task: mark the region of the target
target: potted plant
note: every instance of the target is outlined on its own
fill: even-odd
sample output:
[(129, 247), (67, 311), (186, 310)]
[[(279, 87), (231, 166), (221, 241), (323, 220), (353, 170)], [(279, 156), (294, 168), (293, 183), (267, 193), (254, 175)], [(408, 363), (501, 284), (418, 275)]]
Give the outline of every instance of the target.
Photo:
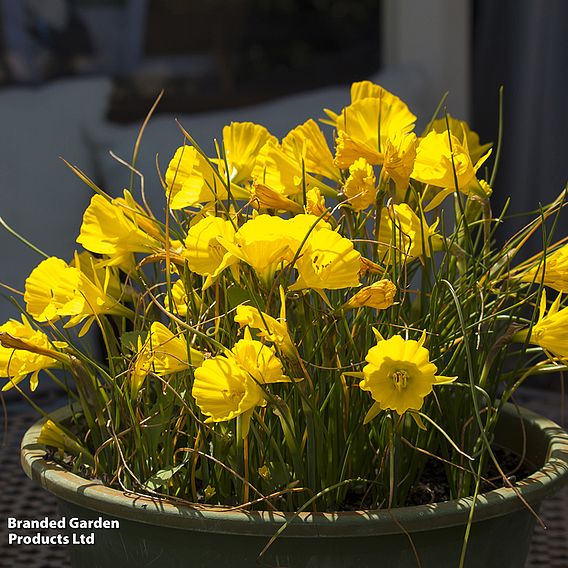
[[(33, 402), (22, 382), (28, 375), (32, 392), (41, 370), (68, 387), (70, 407), (42, 419), (24, 438), (22, 455), (25, 471), (59, 497), (64, 517), (84, 520), (70, 529), (96, 541), (94, 546), (72, 547), (76, 566), (250, 566), (257, 562), (271, 566), (522, 566), (541, 499), (559, 487), (568, 477), (568, 437), (558, 426), (508, 403), (515, 391), (529, 376), (565, 370), (568, 353), (568, 311), (561, 293), (567, 286), (568, 247), (549, 230), (562, 215), (566, 191), (502, 246), (495, 246), (495, 232), (505, 215), (492, 212), (491, 195), (497, 160), (488, 168), (493, 151), (464, 122), (447, 115), (432, 120), (420, 136), (414, 132), (415, 117), (403, 100), (367, 80), (351, 86), (351, 104), (339, 112), (326, 111), (336, 147), (332, 150), (316, 121), (308, 120), (279, 141), (259, 124), (234, 122), (224, 128), (214, 156), (207, 156), (184, 129), (186, 144), (177, 150), (162, 178), (165, 212), (157, 216), (147, 205), (143, 185), (137, 200), (133, 188), (112, 199), (75, 166), (74, 171), (95, 190), (76, 241), (85, 249), (69, 261), (46, 256), (26, 279), (22, 319), (0, 326), (0, 372), (6, 384)], [(81, 339), (93, 324), (100, 329), (106, 351), (104, 362), (90, 356)], [(528, 238), (543, 233), (543, 253), (522, 263), (519, 259)]]

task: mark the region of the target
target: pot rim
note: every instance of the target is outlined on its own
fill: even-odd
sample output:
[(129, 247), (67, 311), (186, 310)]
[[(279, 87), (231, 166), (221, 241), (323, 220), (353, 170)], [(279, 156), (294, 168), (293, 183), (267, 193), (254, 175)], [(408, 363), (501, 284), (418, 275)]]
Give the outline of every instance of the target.
[[(192, 506), (171, 503), (163, 500), (126, 493), (80, 477), (53, 463), (45, 461), (46, 446), (37, 443), (37, 438), (47, 418), (42, 418), (26, 431), (21, 444), (21, 462), (26, 475), (58, 498), (102, 514), (138, 522), (188, 530), (239, 535), (271, 536), (289, 520), (289, 524), (281, 537), (332, 537), (351, 536), (354, 529), (359, 537), (417, 532), (466, 524), (473, 501), (471, 497), (432, 504), (370, 511), (314, 512), (289, 513), (266, 511), (227, 510), (223, 508), (196, 504)], [(568, 434), (557, 424), (529, 410), (508, 404), (504, 408), (503, 417), (516, 420), (522, 418), (525, 428), (538, 430), (542, 441), (549, 443), (544, 465), (534, 473), (516, 484), (526, 502), (537, 506), (545, 498), (568, 482)], [(526, 507), (512, 488), (500, 488), (478, 495), (474, 522), (501, 516), (518, 511)], [(60, 422), (71, 415), (71, 407), (64, 407), (50, 414), (51, 419)]]

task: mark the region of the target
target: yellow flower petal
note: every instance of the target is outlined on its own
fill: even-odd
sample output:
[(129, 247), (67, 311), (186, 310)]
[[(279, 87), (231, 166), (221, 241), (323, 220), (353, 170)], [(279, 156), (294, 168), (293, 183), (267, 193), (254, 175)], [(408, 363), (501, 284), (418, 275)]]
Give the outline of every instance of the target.
[(302, 170), (301, 163), (283, 151), (281, 147), (273, 141), (269, 141), (261, 149), (252, 173), (252, 178), (255, 183), (260, 184), (283, 196), (288, 197), (298, 194), (302, 189)]
[(415, 133), (410, 133), (387, 140), (386, 143), (383, 171), (385, 175), (393, 180), (400, 200), (404, 199), (404, 194), (408, 187), (410, 176), (413, 170), (416, 156), (417, 139)]
[[(561, 294), (559, 295), (548, 311), (548, 314), (544, 314), (542, 308), (543, 304), (541, 302), (541, 310), (539, 319), (532, 329), (529, 343), (538, 345), (551, 354), (565, 361), (568, 361), (568, 307), (559, 310)], [(528, 331), (518, 333), (515, 339), (524, 341)], [(544, 307), (546, 304), (546, 296), (543, 292)]]
[[(110, 296), (107, 291), (116, 287), (109, 286), (110, 276), (101, 283), (99, 272), (90, 264), (85, 274), (81, 269), (81, 257), (75, 256), (75, 266), (70, 266), (62, 260), (55, 257), (51, 257), (41, 262), (32, 272), (26, 281), (24, 298), (26, 302), (27, 310), (37, 321), (52, 321), (65, 316), (71, 316), (68, 326), (76, 325), (88, 317), (99, 314), (130, 315), (130, 311), (120, 303), (118, 299)], [(88, 277), (87, 274), (96, 279), (93, 283)], [(103, 271), (111, 271), (111, 267), (105, 267)], [(91, 257), (83, 257), (84, 261)]]
[(203, 355), (197, 350), (188, 346), (187, 339), (184, 335), (175, 334), (163, 324), (155, 321), (151, 324), (150, 333), (143, 344), (139, 337), (138, 350), (131, 376), (133, 397), (139, 391), (146, 376), (151, 372), (161, 375), (166, 375), (187, 370), (192, 367), (199, 367), (204, 361)]
[(235, 257), (252, 266), (265, 283), (269, 284), (275, 273), (285, 260), (290, 261), (292, 257), (289, 239), (287, 235), (287, 225), (285, 220), (279, 217), (262, 214), (246, 222), (236, 233), (232, 241), (221, 237), (218, 238), (220, 244)]
[(331, 216), (325, 202), (325, 199), (318, 188), (311, 188), (306, 193), (306, 200), (305, 209), (306, 213), (317, 217), (321, 217), (325, 220), (329, 219)]
[(262, 210), (271, 209), (277, 211), (286, 211), (294, 213), (299, 213), (303, 210), (300, 204), (260, 183), (254, 183), (251, 189), (251, 203), (254, 208), (258, 210)]
[(490, 143), (480, 145), (479, 136), (475, 131), (471, 130), (467, 122), (455, 118), (448, 114), (448, 123), (445, 117), (435, 120), (432, 124), (432, 130), (439, 133), (447, 133), (448, 125), (451, 134), (460, 140), (463, 146), (468, 148), (468, 152), (472, 163), (476, 164), (488, 151), (493, 145)]
[(232, 348), (231, 353), (241, 367), (247, 371), (258, 383), (265, 384), (279, 382), (289, 382), (289, 378), (284, 376), (282, 364), (274, 352), (274, 349), (250, 338), (250, 332), (245, 332), (245, 338), (237, 342)]

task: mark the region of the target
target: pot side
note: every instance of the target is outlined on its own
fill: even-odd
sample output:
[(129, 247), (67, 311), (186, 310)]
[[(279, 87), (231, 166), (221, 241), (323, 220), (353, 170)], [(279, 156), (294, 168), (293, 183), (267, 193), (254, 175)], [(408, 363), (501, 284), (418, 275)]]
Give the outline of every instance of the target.
[[(182, 506), (124, 493), (81, 478), (44, 459), (46, 448), (36, 442), (45, 420), (40, 420), (27, 431), (22, 442), (22, 465), (27, 475), (57, 497), (61, 514), (67, 518), (119, 520), (120, 528), (94, 530), (94, 545), (70, 545), (73, 566), (83, 568), (141, 568), (145, 567), (246, 568), (255, 566), (301, 568), (397, 568), (412, 567), (431, 568), (457, 567), (468, 517), (473, 499), (467, 498), (434, 504), (400, 508), (390, 510), (292, 514), (266, 511), (231, 511), (205, 506)], [(526, 461), (538, 470), (515, 485), (525, 499), (537, 512), (543, 499), (560, 489), (568, 480), (568, 434), (556, 424), (530, 411), (506, 405), (496, 432), (496, 444), (520, 454), (526, 438)], [(501, 488), (478, 496), (465, 564), (467, 568), (523, 568), (536, 519), (511, 488)], [(290, 524), (258, 561), (258, 555), (275, 533), (292, 517)], [(70, 409), (64, 408), (51, 415), (60, 422), (70, 415)], [(420, 560), (418, 565), (413, 546)]]

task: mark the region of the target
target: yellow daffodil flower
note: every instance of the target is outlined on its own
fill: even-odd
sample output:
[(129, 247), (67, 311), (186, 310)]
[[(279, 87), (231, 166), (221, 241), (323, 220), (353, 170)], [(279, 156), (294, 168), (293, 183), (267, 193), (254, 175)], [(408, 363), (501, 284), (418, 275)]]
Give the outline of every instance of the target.
[(332, 230), (323, 228), (310, 234), (295, 264), (298, 271), (298, 280), (288, 289), (295, 290), (310, 288), (316, 290), (347, 288), (360, 285), (359, 278), (359, 273), (361, 265), (361, 254), (355, 250), (351, 241)]
[(31, 374), (30, 383), (30, 388), (33, 392), (37, 388), (39, 371), (44, 369), (60, 367), (62, 362), (68, 360), (68, 356), (58, 352), (55, 348), (62, 349), (68, 346), (65, 342), (50, 342), (48, 336), (41, 331), (34, 329), (26, 318), (22, 317), (21, 322), (12, 319), (0, 326), (0, 377), (10, 379), (3, 387), (3, 391), (9, 390)]
[(414, 163), (416, 156), (417, 139), (414, 132), (386, 140), (385, 154), (382, 173), (386, 178), (390, 178), (394, 181), (397, 193), (402, 200), (404, 193), (408, 187), (410, 177), (414, 167)]
[(239, 261), (218, 241), (219, 236), (229, 243), (234, 242), (236, 230), (230, 221), (217, 217), (209, 216), (200, 220), (189, 228), (185, 242), (185, 248), (182, 254), (191, 270), (207, 278), (203, 288), (208, 287), (221, 271)]
[(448, 123), (445, 117), (435, 120), (432, 124), (432, 130), (439, 133), (447, 133), (449, 125), (449, 132), (460, 140), (463, 146), (468, 148), (468, 152), (472, 163), (476, 164), (491, 148), (493, 144), (489, 143), (482, 145), (480, 143), (479, 136), (475, 131), (471, 130), (467, 122), (455, 118), (448, 114)]
[(343, 309), (349, 309), (363, 307), (369, 307), (381, 310), (386, 309), (393, 305), (395, 296), (397, 289), (394, 283), (387, 279), (383, 279), (363, 288), (360, 290), (344, 304)]
[(306, 200), (305, 209), (306, 213), (312, 215), (316, 217), (323, 217), (324, 220), (330, 218), (329, 210), (326, 205), (324, 196), (323, 196), (318, 188), (310, 188), (306, 193)]
[(336, 127), (338, 133), (335, 162), (340, 168), (347, 168), (360, 157), (365, 158), (370, 164), (374, 165), (383, 163), (387, 140), (408, 134), (413, 130), (416, 117), (400, 99), (383, 89), (379, 98), (365, 98), (357, 100), (343, 110), (337, 118)]
[(302, 206), (298, 203), (276, 191), (260, 183), (254, 183), (251, 188), (251, 197), (250, 201), (252, 206), (257, 210), (264, 211), (268, 209), (278, 211), (286, 211), (294, 213), (302, 212)]
[[(187, 315), (189, 298), (183, 280), (179, 280), (175, 281), (171, 288), (170, 294), (165, 295), (164, 303), (166, 308), (171, 312), (179, 316), (184, 317)], [(199, 297), (195, 297), (196, 302)]]
[(271, 190), (275, 193), (293, 200), (302, 194), (305, 183), (306, 189), (317, 187), (331, 195), (337, 194), (334, 190), (309, 173), (308, 169), (302, 167), (302, 159), (291, 149), (292, 137), (287, 143), (288, 153), (284, 148), (273, 141), (268, 141), (261, 149), (252, 173), (253, 184), (258, 184)]
[(287, 153), (274, 141), (269, 141), (261, 149), (252, 173), (252, 178), (254, 182), (260, 184), (285, 197), (291, 197), (302, 191), (302, 170), (301, 163)]
[(411, 177), (421, 182), (438, 187), (456, 189), (456, 176), (458, 188), (465, 189), (476, 175), (469, 154), (457, 137), (446, 132), (440, 133), (432, 131), (420, 141), (417, 148), (415, 162)]
[(28, 312), (39, 322), (52, 321), (59, 318), (63, 312), (69, 312), (66, 307), (75, 297), (79, 287), (80, 273), (76, 268), (69, 266), (64, 260), (54, 257), (50, 257), (39, 264), (30, 274), (26, 281), (24, 298)]
[(469, 196), (476, 194), (480, 197), (486, 197), (492, 192), (488, 184), (482, 186), (476, 177), (476, 172), (491, 154), (491, 149), (474, 164), (471, 159), (467, 145), (467, 138), (463, 136), (463, 143), (453, 134), (446, 132), (440, 133), (432, 131), (418, 143), (414, 168), (410, 178), (436, 187), (443, 188), (431, 201), (425, 209), (427, 211), (434, 209), (451, 193), (457, 189)]
[(261, 279), (267, 284), (271, 282), (275, 272), (285, 260), (291, 261), (291, 252), (287, 235), (287, 225), (285, 220), (279, 217), (262, 214), (244, 223), (235, 234), (233, 241), (219, 236), (218, 241), (224, 248), (236, 258), (253, 267)]
[(131, 374), (133, 396), (139, 391), (144, 380), (148, 373), (153, 372), (159, 375), (166, 375), (187, 370), (192, 367), (199, 367), (203, 361), (203, 354), (194, 348), (188, 347), (187, 340), (184, 335), (175, 334), (160, 322), (153, 322), (145, 342), (138, 340), (138, 350), (134, 366)]
[(363, 369), (363, 380), (358, 384), (361, 389), (370, 392), (372, 397), (375, 402), (365, 417), (364, 422), (368, 422), (378, 414), (381, 410), (390, 409), (401, 415), (410, 410), (418, 411), (422, 406), (424, 398), (432, 392), (434, 385), (446, 384), (454, 381), (456, 377), (437, 376), (437, 367), (429, 360), (429, 351), (423, 346), (425, 339), (424, 333), (419, 341), (403, 339), (399, 334), (386, 340), (379, 338), (377, 345), (371, 348), (366, 355), (367, 364)]
[(257, 331), (259, 337), (274, 344), (283, 354), (290, 358), (294, 358), (296, 353), (295, 347), (290, 336), (286, 321), (285, 299), (283, 291), (281, 289), (281, 307), (279, 320), (261, 311), (257, 308), (248, 305), (242, 304), (237, 307), (234, 319), (242, 328), (246, 326)]
[(349, 176), (343, 187), (343, 193), (347, 199), (348, 203), (352, 206), (355, 211), (361, 211), (375, 203), (376, 195), (376, 180), (372, 166), (363, 158), (359, 158), (349, 166)]
[[(380, 99), (384, 98), (388, 100), (392, 97), (399, 98), (394, 95), (382, 87), (367, 80), (352, 83), (350, 90), (351, 103), (368, 98)], [(329, 109), (324, 109), (324, 111), (329, 118), (330, 119), (322, 119), (321, 122), (329, 124), (337, 129), (337, 121), (340, 115)]]
[(177, 149), (169, 164), (166, 174), (166, 182), (170, 209), (175, 210), (196, 206), (202, 203), (207, 203), (227, 199), (228, 193), (225, 181), (206, 158), (201, 155), (194, 146), (183, 146)]
[(546, 262), (544, 263), (541, 255), (536, 264), (524, 272), (520, 279), (525, 282), (534, 282), (538, 284), (542, 281), (544, 285), (548, 286), (560, 292), (568, 292), (568, 245), (565, 245), (546, 255)]
[(92, 456), (75, 437), (66, 432), (52, 420), (48, 419), (44, 424), (37, 439), (38, 443), (65, 451), (75, 456), (83, 456), (89, 464), (94, 465), (94, 459)]
[(123, 197), (118, 197), (112, 200), (113, 204), (118, 205), (121, 207), (127, 216), (140, 230), (159, 242), (163, 242), (164, 238), (159, 225), (154, 217), (152, 216), (137, 203), (131, 193), (126, 188), (123, 192)]
[[(110, 201), (99, 194), (92, 196), (91, 202), (84, 214), (79, 236), (76, 241), (90, 252), (109, 256), (115, 261), (108, 264), (120, 264), (124, 262), (124, 256), (133, 253), (151, 253), (164, 247), (160, 243), (137, 225), (136, 216), (128, 211), (124, 206), (124, 202), (115, 200)], [(126, 198), (129, 202), (128, 193), (125, 189)]]
[(406, 203), (391, 205), (382, 209), (378, 243), (379, 257), (386, 263), (392, 263), (399, 258), (403, 261), (409, 261), (422, 255), (431, 256), (432, 252), (442, 248), (442, 237), (436, 232), (437, 222), (429, 227), (425, 219), (421, 219)]
[(293, 157), (295, 161), (301, 164), (303, 162), (306, 172), (326, 177), (338, 181), (340, 178), (340, 174), (323, 133), (317, 124), (313, 119), (309, 120), (290, 131), (282, 142), (282, 148), (284, 152)]
[[(76, 266), (70, 266), (62, 260), (55, 257), (51, 257), (41, 262), (32, 272), (26, 281), (24, 299), (26, 303), (28, 313), (38, 321), (53, 321), (66, 316), (71, 317), (65, 327), (71, 327), (80, 323), (88, 317), (88, 320), (81, 330), (79, 335), (86, 333), (97, 315), (101, 314), (108, 315), (131, 316), (131, 311), (120, 303), (118, 299), (107, 294), (107, 289), (111, 280), (110, 276), (101, 282), (95, 269), (91, 267), (89, 273), (97, 279), (92, 282), (80, 268), (80, 257), (76, 256), (75, 261)], [(112, 270), (107, 266), (106, 271)]]
[(108, 295), (114, 298), (119, 298), (124, 297), (125, 292), (120, 280), (118, 267), (110, 266), (106, 261), (96, 257), (86, 250), (80, 253), (75, 252), (73, 259), (69, 262), (69, 266), (77, 268), (88, 281), (97, 283), (97, 285), (105, 290)]
[[(568, 307), (560, 309), (561, 294), (559, 294), (546, 314), (547, 297), (546, 299), (546, 291), (543, 290), (540, 304), (539, 319), (533, 327), (530, 337), (530, 343), (538, 345), (553, 356), (568, 362)], [(512, 340), (521, 342), (525, 341), (529, 330), (527, 329), (516, 333)]]
[(249, 328), (245, 329), (244, 339), (239, 340), (233, 347), (230, 353), (243, 368), (260, 384), (266, 384), (280, 382), (288, 382), (291, 380), (284, 375), (282, 364), (276, 355), (273, 348), (265, 345), (259, 341), (252, 339)]
[[(269, 141), (277, 144), (277, 138), (270, 134), (266, 128), (260, 125), (249, 122), (232, 122), (230, 125), (223, 128), (223, 144), (225, 153), (225, 157), (229, 167), (229, 176), (232, 183), (240, 184), (249, 180), (251, 176), (257, 156), (261, 148)], [(225, 166), (225, 161), (222, 159), (217, 162), (222, 176), (224, 174)]]
[(238, 362), (234, 357), (218, 356), (206, 360), (195, 372), (195, 378), (192, 389), (192, 395), (201, 411), (207, 416), (206, 422), (223, 422), (241, 416), (243, 437), (247, 436), (253, 409), (258, 406), (264, 406), (266, 403), (262, 389), (249, 373)]
[(192, 393), (197, 405), (205, 415), (209, 416), (206, 422), (227, 421), (242, 414), (242, 437), (247, 435), (253, 408), (266, 405), (263, 389), (259, 386), (279, 382), (290, 382), (289, 378), (283, 375), (283, 368), (273, 349), (256, 340), (251, 339), (250, 331), (246, 329), (244, 338), (236, 343), (226, 356), (218, 356), (204, 361), (200, 368), (196, 370)]

